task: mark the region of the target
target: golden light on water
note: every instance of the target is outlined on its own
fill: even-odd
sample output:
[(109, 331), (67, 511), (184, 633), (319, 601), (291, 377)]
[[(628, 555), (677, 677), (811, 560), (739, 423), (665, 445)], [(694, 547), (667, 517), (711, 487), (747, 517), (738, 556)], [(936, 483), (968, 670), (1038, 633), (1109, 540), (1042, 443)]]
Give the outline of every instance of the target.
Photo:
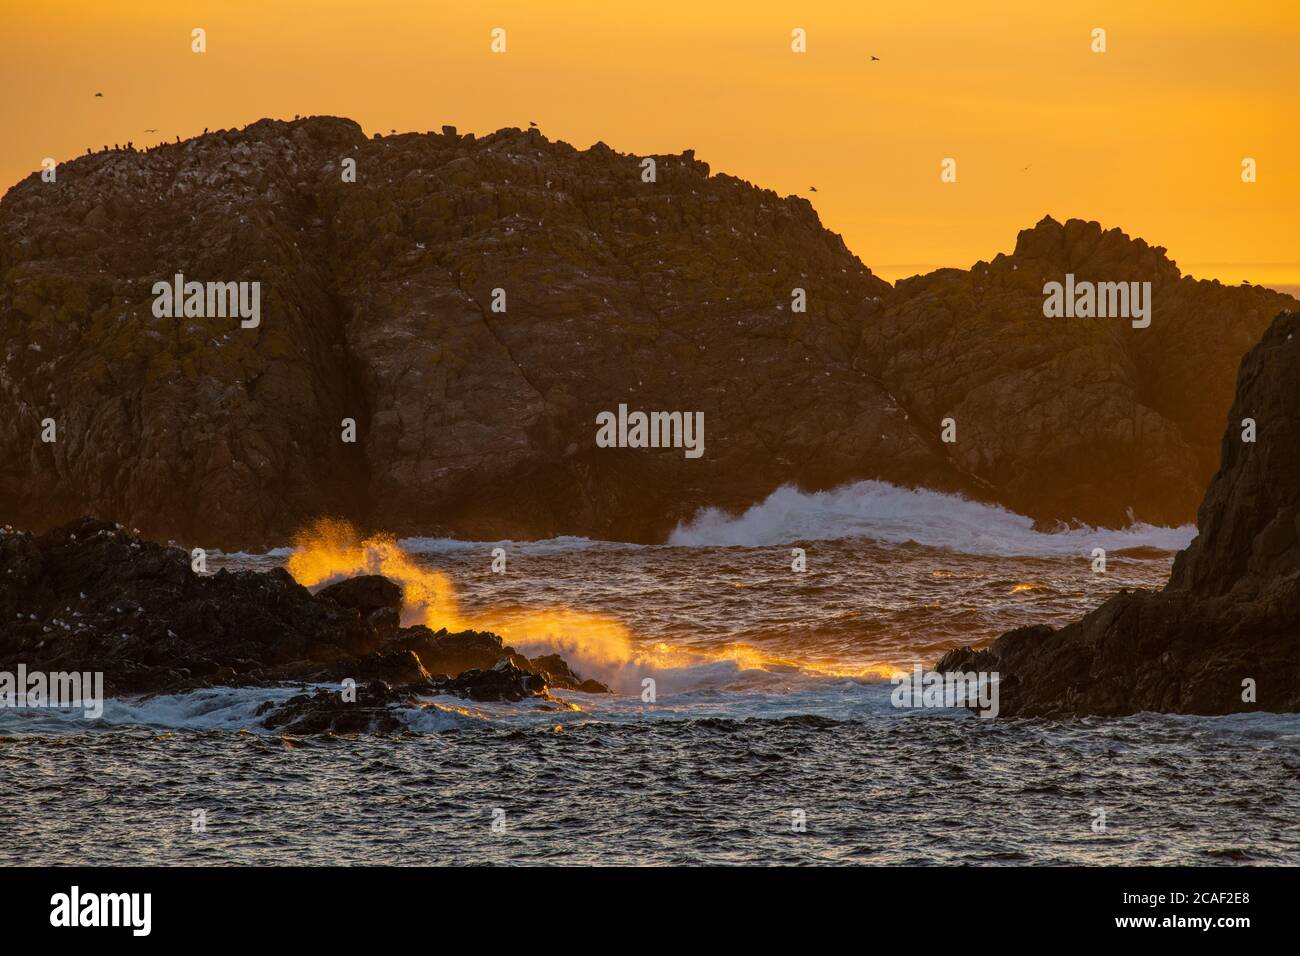
[(424, 624), (436, 630), (445, 626), (450, 632), (469, 628), (459, 614), (454, 586), (445, 573), (421, 566), (401, 548), (393, 536), (377, 535), (363, 538), (351, 523), (333, 518), (321, 518), (295, 535), (293, 552), (285, 566), (296, 581), (306, 587), (314, 587), (331, 581), (364, 574), (382, 574), (403, 587), (405, 606), (403, 624)]
[(772, 656), (744, 643), (731, 643), (715, 648), (689, 647), (662, 642), (637, 642), (631, 630), (621, 621), (609, 615), (569, 607), (541, 608), (501, 607), (469, 612), (462, 609), (455, 584), (446, 573), (426, 566), (403, 549), (392, 535), (363, 536), (349, 522), (323, 517), (296, 534), (286, 569), (301, 586), (314, 587), (361, 574), (380, 574), (401, 585), (405, 594), (401, 623), (451, 631), (475, 630), (493, 632), (526, 656), (557, 652), (585, 676), (594, 676), (622, 692), (639, 693), (641, 676), (714, 662), (732, 662), (740, 670), (798, 669), (809, 674), (843, 677), (889, 677), (896, 669), (888, 667), (843, 667), (828, 663), (806, 664)]

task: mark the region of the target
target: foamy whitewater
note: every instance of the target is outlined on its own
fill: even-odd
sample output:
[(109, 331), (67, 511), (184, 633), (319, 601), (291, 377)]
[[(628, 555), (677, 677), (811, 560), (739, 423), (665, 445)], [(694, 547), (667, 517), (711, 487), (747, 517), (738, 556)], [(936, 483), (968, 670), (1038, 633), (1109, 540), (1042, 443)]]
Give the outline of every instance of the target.
[[(12, 781), (0, 827), (0, 859), (40, 845), (61, 862), (451, 863), (470, 862), (1051, 862), (1127, 863), (1299, 862), (1294, 839), (1300, 724), (1292, 714), (1203, 718), (1150, 715), (1070, 722), (980, 720), (961, 710), (903, 712), (891, 706), (889, 677), (961, 644), (984, 642), (1015, 626), (1073, 621), (1123, 587), (1158, 588), (1194, 528), (1036, 531), (1027, 517), (953, 496), (863, 482), (815, 495), (784, 487), (739, 516), (705, 510), (656, 547), (566, 537), (537, 542), (475, 542), (415, 537), (398, 542), (415, 575), (437, 577), (437, 600), (405, 610), (404, 621), (493, 628), (526, 655), (559, 651), (579, 674), (606, 682), (613, 695), (559, 693), (580, 711), (431, 697), (407, 714), (412, 732), (399, 737), (286, 738), (258, 729), (257, 707), (299, 693), (301, 688), (227, 689), (108, 702), (97, 722), (54, 711), (0, 711), (0, 774)], [(292, 561), (292, 548), (261, 555), (220, 555), (213, 565), (265, 570)], [(189, 831), (193, 808), (209, 810), (206, 834)], [(492, 549), (507, 551), (507, 573), (491, 574)], [(1091, 552), (1108, 551), (1107, 574), (1092, 573)], [(1108, 808), (1107, 832), (1090, 829), (1096, 807)], [(505, 833), (491, 830), (492, 809), (506, 811)], [(806, 553), (807, 571), (791, 571), (793, 548)], [(657, 683), (653, 704), (639, 696), (647, 676)], [(793, 810), (805, 811), (807, 832), (792, 831)]]
[(1144, 547), (1176, 552), (1187, 546), (1195, 535), (1195, 527), (1165, 528), (1140, 523), (1123, 530), (1102, 530), (1089, 527), (1065, 529), (1051, 534), (1035, 530), (1031, 519), (999, 507), (925, 489), (907, 490), (879, 481), (863, 481), (825, 492), (806, 493), (786, 485), (737, 518), (715, 509), (706, 509), (691, 522), (674, 530), (668, 544), (693, 547), (726, 546), (759, 547), (794, 542), (863, 537), (884, 544), (908, 542), (970, 554), (1005, 556), (1062, 556), (1088, 554), (1097, 546), (1108, 551)]

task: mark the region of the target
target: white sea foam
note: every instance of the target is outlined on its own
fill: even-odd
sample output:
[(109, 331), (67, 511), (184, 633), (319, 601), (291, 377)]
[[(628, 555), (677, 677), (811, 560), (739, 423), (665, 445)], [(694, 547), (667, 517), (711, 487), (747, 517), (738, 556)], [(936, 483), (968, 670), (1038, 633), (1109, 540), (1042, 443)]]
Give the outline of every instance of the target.
[[(279, 704), (304, 692), (300, 687), (213, 687), (183, 693), (106, 699), (103, 716), (94, 720), (84, 719), (80, 710), (34, 709), (12, 709), (0, 712), (0, 733), (68, 734), (94, 730), (107, 731), (137, 728), (173, 731), (246, 731), (263, 734), (276, 734), (260, 725), (266, 716), (257, 714), (258, 709), (269, 700)], [(413, 728), (430, 732), (483, 724), (489, 714), (477, 715), (466, 708), (473, 705), (455, 698), (441, 698), (427, 707), (402, 709), (403, 716)], [(320, 687), (340, 691), (341, 684), (309, 685), (308, 692)]]
[[(860, 481), (822, 492), (802, 492), (788, 484), (738, 516), (709, 506), (676, 527), (666, 543), (675, 547), (766, 547), (801, 541), (859, 538), (887, 544), (913, 543), (971, 554), (1042, 557), (1088, 554), (1098, 546), (1110, 552), (1133, 548), (1151, 548), (1172, 553), (1185, 548), (1196, 535), (1195, 526), (1166, 527), (1137, 523), (1123, 529), (1072, 527), (1054, 531), (1036, 530), (1032, 519), (1001, 507), (927, 489), (906, 489), (881, 481)], [(599, 549), (637, 549), (651, 546), (565, 535), (534, 541), (479, 541), (417, 536), (398, 539), (399, 547), (412, 554), (435, 555), (503, 547), (513, 554), (547, 554)], [(214, 556), (236, 566), (256, 567), (280, 565), (294, 550), (283, 546), (262, 554), (210, 552)]]
[(271, 549), (265, 552), (250, 552), (242, 551), (225, 553), (219, 549), (208, 549), (207, 554), (209, 558), (220, 559), (234, 563), (253, 563), (270, 560), (281, 563), (295, 552), (292, 547), (284, 546)]
[(708, 507), (672, 531), (668, 544), (675, 546), (696, 547), (719, 546), (763, 547), (801, 541), (860, 537), (888, 544), (914, 543), (966, 553), (1008, 556), (1059, 556), (1089, 553), (1098, 546), (1108, 551), (1144, 547), (1173, 552), (1186, 547), (1197, 533), (1192, 525), (1174, 528), (1137, 524), (1125, 529), (1070, 528), (1055, 532), (1035, 531), (1032, 519), (997, 506), (925, 489), (908, 490), (881, 481), (862, 481), (824, 492), (808, 493), (786, 485), (738, 516)]
[(103, 716), (93, 721), (81, 718), (80, 712), (15, 710), (13, 723), (0, 722), (0, 727), (17, 731), (66, 733), (94, 729), (116, 729), (128, 727), (143, 727), (180, 730), (225, 730), (256, 729), (260, 719), (255, 715), (259, 706), (269, 700), (283, 701), (302, 691), (291, 688), (244, 688), (217, 687), (176, 694), (105, 699)]

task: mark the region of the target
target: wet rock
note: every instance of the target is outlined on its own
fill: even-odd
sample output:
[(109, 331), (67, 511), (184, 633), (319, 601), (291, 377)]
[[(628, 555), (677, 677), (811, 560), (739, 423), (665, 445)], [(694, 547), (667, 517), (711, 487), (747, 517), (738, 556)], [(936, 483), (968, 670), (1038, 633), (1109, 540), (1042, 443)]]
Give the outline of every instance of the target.
[(20, 532), (0, 535), (0, 663), (23, 661), (46, 670), (103, 670), (109, 694), (161, 690), (175, 672), (187, 671), (193, 680), (215, 679), (223, 666), (240, 677), (257, 668), (270, 668), (301, 660), (327, 660), (366, 654), (378, 649), (381, 637), (354, 612), (315, 598), (284, 571), (195, 574), (185, 552), (141, 540), (114, 524), (83, 518), (39, 536)]
[(550, 686), (562, 689), (569, 689), (587, 693), (611, 693), (607, 686), (595, 680), (584, 680), (572, 670), (559, 654), (551, 654), (529, 659), (528, 668), (544, 677)]
[(500, 637), (491, 633), (470, 631), (450, 633), (445, 629), (435, 632), (420, 624), (403, 630), (391, 643), (392, 647), (411, 651), (417, 656), (425, 669), (431, 674), (456, 675), (471, 669), (489, 670), (503, 659), (513, 660), (518, 666), (527, 666), (528, 660), (503, 642)]
[(531, 698), (552, 699), (545, 676), (522, 669), (509, 659), (504, 659), (490, 670), (468, 670), (457, 677), (438, 683), (439, 692), (465, 697), (477, 701), (507, 701), (516, 702)]
[(365, 618), (375, 612), (386, 608), (400, 613), (403, 600), (403, 591), (401, 586), (381, 575), (360, 575), (330, 585), (316, 592), (316, 598), (331, 600), (341, 606), (355, 609)]
[(347, 701), (339, 690), (321, 689), (309, 694), (298, 695), (281, 704), (267, 702), (257, 712), (263, 728), (291, 735), (325, 734), (398, 733), (406, 728), (395, 708), (420, 706), (405, 688), (394, 688), (379, 680), (357, 686), (355, 701)]
[(349, 679), (359, 682), (379, 680), (394, 685), (419, 686), (429, 685), (431, 677), (423, 667), (418, 657), (412, 651), (385, 650), (359, 657), (340, 660), (323, 666), (314, 662), (304, 662), (300, 667), (270, 671), (263, 675), (270, 680), (287, 680), (317, 682), (339, 682)]
[(326, 587), (315, 593), (317, 598), (332, 601), (344, 607), (353, 609), (383, 637), (395, 636), (400, 627), (400, 614), (403, 602), (403, 591), (400, 585), (380, 575), (363, 575), (348, 579)]

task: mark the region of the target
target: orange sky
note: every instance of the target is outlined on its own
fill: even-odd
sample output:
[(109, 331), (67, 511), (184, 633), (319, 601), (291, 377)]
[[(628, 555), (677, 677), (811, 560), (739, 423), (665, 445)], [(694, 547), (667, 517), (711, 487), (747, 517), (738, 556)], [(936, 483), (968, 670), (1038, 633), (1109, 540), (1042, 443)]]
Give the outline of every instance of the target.
[[(689, 147), (714, 167), (779, 191), (810, 196), (825, 222), (870, 268), (889, 280), (944, 265), (964, 267), (1012, 247), (1016, 232), (1047, 214), (1095, 219), (1167, 247), (1186, 273), (1232, 281), (1300, 285), (1300, 4), (1296, 0), (1025, 2), (846, 2), (540, 0), (486, 3), (439, 0), (65, 0), (59, 3), (0, 1), (0, 190), (37, 168), (44, 156), (67, 160), (93, 146), (133, 140), (137, 146), (276, 116), (331, 114), (352, 117), (368, 131), (437, 129), (446, 122), (479, 134), (536, 120), (546, 135), (584, 147), (599, 139), (626, 153), (676, 152)], [(1242, 184), (1239, 164), (1246, 155), (1258, 160), (1259, 182)], [(957, 159), (958, 183), (939, 182), (942, 158)], [(190, 30), (207, 29), (208, 53), (190, 52)], [(507, 53), (490, 53), (490, 30), (507, 29)], [(1092, 28), (1107, 29), (1108, 53), (1090, 52)], [(790, 30), (807, 30), (808, 53), (790, 52)]]

